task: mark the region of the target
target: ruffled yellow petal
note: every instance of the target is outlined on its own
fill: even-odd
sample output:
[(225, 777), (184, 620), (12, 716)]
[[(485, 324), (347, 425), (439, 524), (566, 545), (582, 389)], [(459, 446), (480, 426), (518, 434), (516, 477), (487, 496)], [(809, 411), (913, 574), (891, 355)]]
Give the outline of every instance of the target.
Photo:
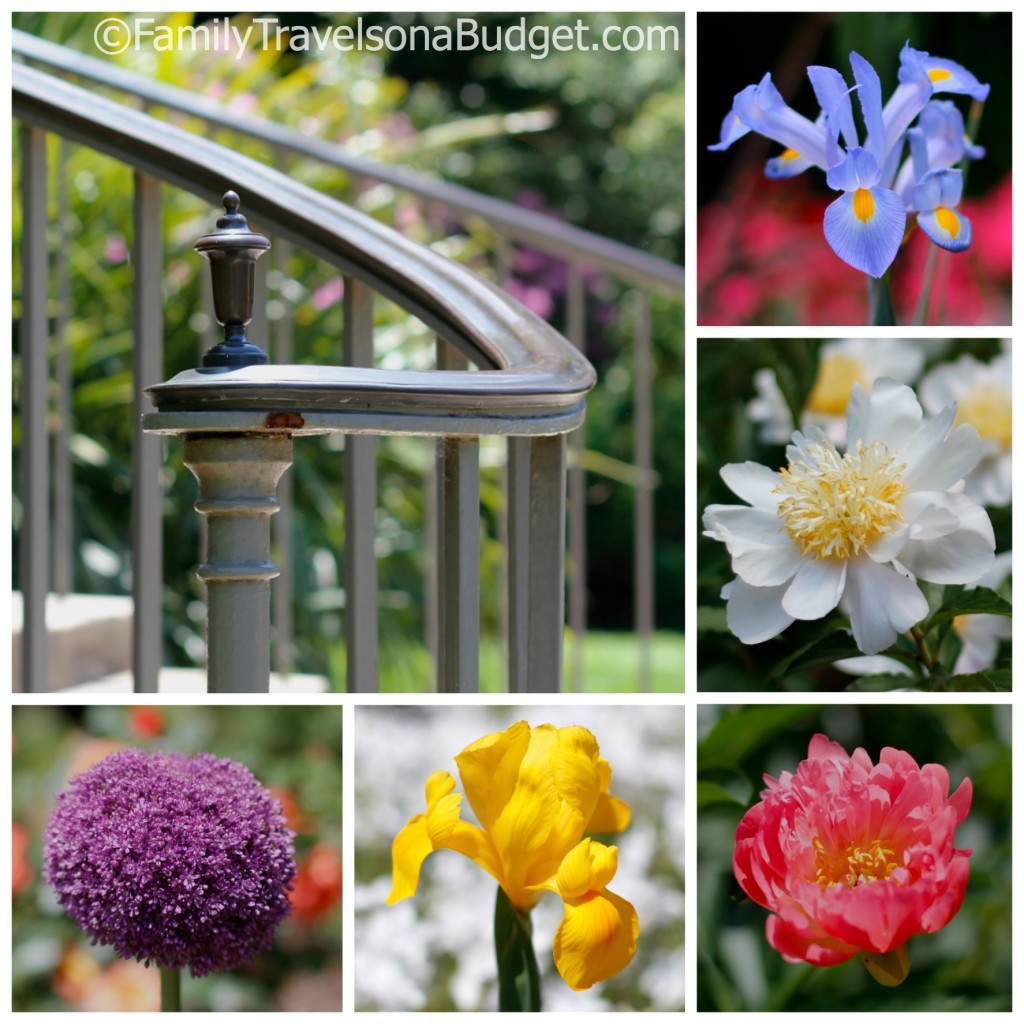
[(588, 838), (584, 840), (565, 856), (556, 875), (555, 883), (557, 890), (564, 899), (568, 900), (585, 897), (589, 892), (603, 890), (614, 876), (617, 869), (617, 848), (605, 846)]
[(527, 722), (521, 721), (501, 732), (488, 735), (468, 746), (455, 758), (467, 798), (481, 826), (486, 830), (490, 830), (511, 798), (518, 784), (520, 767), (531, 741), (531, 731)]
[(637, 913), (631, 903), (606, 890), (566, 903), (564, 918), (555, 936), (553, 953), (557, 968), (568, 985), (576, 991), (584, 990), (620, 972), (629, 964), (635, 953), (639, 929)]
[(609, 792), (612, 774), (611, 766), (604, 758), (598, 758), (597, 767), (601, 782), (601, 791), (593, 811), (585, 826), (585, 831), (589, 833), (608, 833), (621, 831), (628, 827), (631, 819), (631, 811), (629, 805), (615, 797), (611, 796)]
[(434, 848), (427, 834), (426, 815), (417, 815), (399, 832), (392, 844), (392, 862), (393, 882), (392, 891), (386, 901), (389, 906), (416, 893), (422, 862)]
[(580, 726), (572, 726), (557, 730), (557, 738), (550, 756), (550, 767), (559, 796), (579, 812), (585, 822), (591, 817), (601, 791), (601, 780), (598, 764), (598, 743), (590, 731)]
[(393, 889), (386, 902), (390, 905), (415, 894), (423, 860), (435, 849), (451, 849), (473, 859), (501, 884), (505, 884), (499, 860), (488, 837), (477, 827), (460, 819), (461, 794), (454, 793), (454, 780), (448, 772), (440, 771), (431, 775), (426, 784), (427, 814), (414, 816), (395, 838), (392, 847)]

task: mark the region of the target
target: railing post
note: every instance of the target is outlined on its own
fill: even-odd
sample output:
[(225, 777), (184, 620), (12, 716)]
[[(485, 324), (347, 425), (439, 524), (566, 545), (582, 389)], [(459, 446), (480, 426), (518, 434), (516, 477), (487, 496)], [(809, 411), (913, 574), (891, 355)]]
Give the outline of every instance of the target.
[(270, 560), (270, 516), (278, 511), (275, 487), (292, 460), (292, 436), (285, 434), (239, 434), (185, 435), (184, 461), (200, 483), (196, 509), (207, 521), (207, 556), (197, 573), (207, 586), (208, 616), (208, 692), (267, 692), (269, 688), (270, 655), (269, 634), (270, 610), (270, 580), (279, 574), (277, 568)]
[(508, 444), (509, 523), (509, 648), (511, 692), (555, 692), (561, 689), (564, 622), (566, 439), (564, 434), (538, 437), (510, 437)]
[(47, 236), (48, 229), (46, 132), (25, 124), (21, 129), (22, 253), (22, 306), (20, 328), (21, 386), (20, 398), (22, 511), (20, 530), (20, 578), (23, 600), (22, 657), (22, 689), (29, 692), (48, 689), (46, 605), (50, 576), (48, 431), (49, 331), (47, 307), (49, 294)]

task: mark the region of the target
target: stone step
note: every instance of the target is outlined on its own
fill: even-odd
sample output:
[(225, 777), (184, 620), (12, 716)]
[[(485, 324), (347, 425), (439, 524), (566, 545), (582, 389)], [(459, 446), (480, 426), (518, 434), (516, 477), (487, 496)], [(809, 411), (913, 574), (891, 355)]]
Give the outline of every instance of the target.
[[(119, 596), (72, 594), (66, 595), (48, 594), (46, 609), (48, 633), (47, 648), (48, 690), (80, 694), (129, 694), (133, 692), (131, 668), (133, 604), (131, 597)], [(206, 670), (164, 667), (158, 681), (160, 693), (206, 694)], [(330, 689), (325, 677), (299, 674), (283, 677), (273, 674), (270, 683), (271, 693), (323, 693)], [(21, 663), (23, 608), (21, 592), (12, 594), (12, 648), (13, 687), (16, 693), (21, 690)]]

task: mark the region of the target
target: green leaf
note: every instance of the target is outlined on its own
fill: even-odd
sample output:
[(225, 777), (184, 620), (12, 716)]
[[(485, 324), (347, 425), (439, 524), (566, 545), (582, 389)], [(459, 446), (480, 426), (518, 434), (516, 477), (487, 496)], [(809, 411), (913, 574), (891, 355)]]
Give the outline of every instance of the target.
[(862, 652), (856, 646), (847, 630), (836, 626), (833, 620), (813, 639), (800, 647), (777, 663), (770, 671), (769, 678), (778, 680), (788, 673), (823, 664), (829, 664), (841, 659), (861, 656)]
[(497, 890), (494, 926), (499, 985), (499, 1010), (503, 1012), (535, 1012), (541, 1010), (540, 980), (532, 939), (532, 930), (529, 913), (516, 910), (511, 904), (503, 888), (499, 886)]
[(718, 783), (702, 780), (697, 783), (697, 806), (699, 811), (711, 805), (726, 803), (741, 807), (746, 807), (746, 801), (741, 800)]
[(849, 691), (862, 692), (876, 692), (889, 691), (909, 687), (917, 688), (918, 683), (913, 676), (894, 673), (880, 673), (861, 677), (850, 684), (845, 688)]
[(734, 769), (745, 756), (764, 742), (767, 737), (776, 735), (816, 712), (814, 707), (798, 705), (758, 705), (724, 715), (708, 735), (699, 743), (697, 753), (698, 771), (702, 772), (714, 767), (726, 766)]
[(1008, 668), (995, 668), (976, 673), (954, 675), (947, 681), (947, 685), (950, 690), (961, 691), (1009, 691), (1012, 687), (1012, 670)]
[(698, 634), (707, 633), (729, 633), (726, 609), (722, 607), (700, 606), (697, 610), (697, 619), (696, 626)]
[(1002, 615), (1007, 617), (1012, 616), (1012, 605), (992, 589), (984, 587), (978, 587), (968, 590), (960, 586), (951, 586), (946, 588), (941, 607), (927, 621), (922, 628), (926, 634), (940, 624), (961, 615), (984, 614)]

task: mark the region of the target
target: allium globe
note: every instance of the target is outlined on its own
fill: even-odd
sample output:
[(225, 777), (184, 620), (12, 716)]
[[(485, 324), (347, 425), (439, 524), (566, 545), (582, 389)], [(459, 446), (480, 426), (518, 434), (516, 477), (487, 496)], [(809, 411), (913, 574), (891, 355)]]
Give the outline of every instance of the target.
[(59, 795), (44, 838), (44, 873), (60, 903), (95, 943), (112, 945), (120, 957), (154, 963), (161, 968), (189, 967), (193, 977), (236, 968), (271, 946), (275, 926), (290, 912), (288, 894), (295, 871), (292, 832), (287, 829), (278, 803), (242, 764), (205, 753), (191, 757), (126, 749), (110, 756), (71, 780), (70, 787)]
[[(953, 848), (954, 828), (966, 818), (972, 798), (972, 782), (966, 778), (950, 797), (948, 770), (937, 764), (919, 765), (908, 753), (885, 746), (876, 766), (861, 747), (849, 756), (841, 745), (818, 733), (811, 740), (807, 759), (801, 762), (795, 775), (784, 771), (777, 780), (766, 774), (762, 800), (748, 811), (737, 828), (733, 872), (744, 891), (756, 903), (774, 912), (766, 921), (767, 941), (789, 961), (825, 966), (843, 963), (860, 952), (876, 979), (877, 956), (899, 952), (904, 977), (908, 962), (903, 946), (916, 933), (933, 933), (946, 925), (960, 908), (968, 882), (970, 851)], [(896, 984), (902, 976), (882, 982)]]

